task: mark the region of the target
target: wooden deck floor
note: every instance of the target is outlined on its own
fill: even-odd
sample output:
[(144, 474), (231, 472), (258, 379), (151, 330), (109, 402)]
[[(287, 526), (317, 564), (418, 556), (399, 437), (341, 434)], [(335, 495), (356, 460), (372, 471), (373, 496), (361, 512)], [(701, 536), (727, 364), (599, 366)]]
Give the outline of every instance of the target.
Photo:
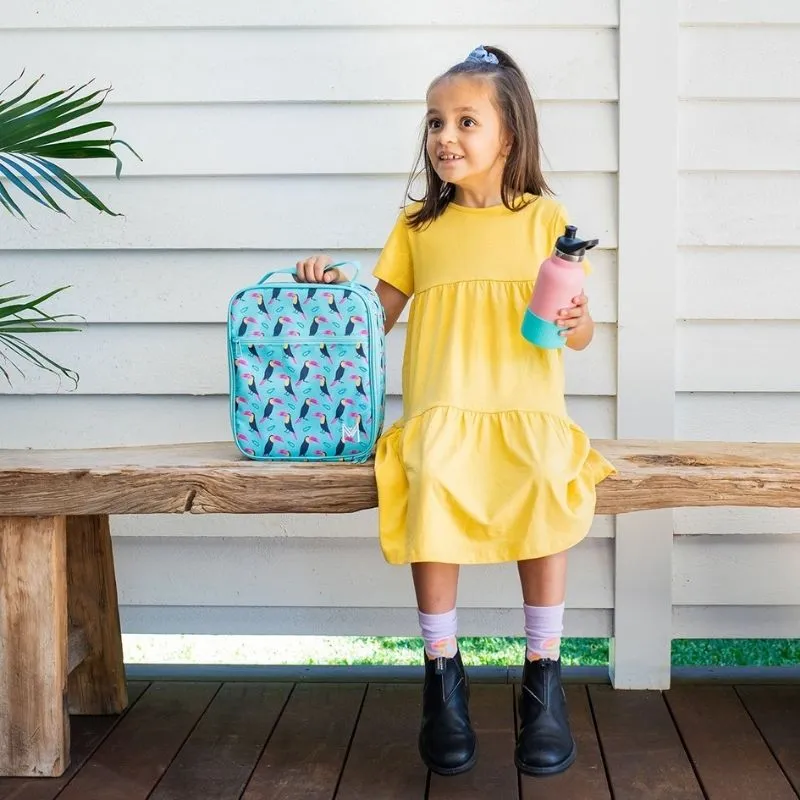
[(435, 798), (602, 800), (655, 799), (792, 800), (800, 795), (800, 685), (680, 685), (667, 692), (621, 692), (602, 685), (569, 684), (567, 690), (580, 757), (566, 774), (544, 779), (520, 778), (512, 761), (515, 721), (512, 684), (474, 683), (471, 706), (480, 746), (478, 765), (470, 773), (450, 779), (428, 774), (415, 751), (421, 686), (412, 683), (362, 684), (162, 681), (130, 683), (131, 708), (119, 718), (73, 717), (71, 770), (61, 779), (0, 779), (0, 800), (217, 800), (239, 798), (246, 800), (365, 800)]

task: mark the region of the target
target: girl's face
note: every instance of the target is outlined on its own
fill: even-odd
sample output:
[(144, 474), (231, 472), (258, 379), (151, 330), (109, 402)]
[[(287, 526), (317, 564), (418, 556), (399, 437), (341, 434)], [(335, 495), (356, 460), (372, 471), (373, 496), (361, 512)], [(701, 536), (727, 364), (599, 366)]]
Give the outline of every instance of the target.
[(510, 145), (494, 100), (494, 89), (490, 80), (458, 76), (440, 81), (428, 93), (427, 131), (426, 150), (434, 169), (442, 181), (453, 184), (459, 189), (500, 196), (503, 169)]

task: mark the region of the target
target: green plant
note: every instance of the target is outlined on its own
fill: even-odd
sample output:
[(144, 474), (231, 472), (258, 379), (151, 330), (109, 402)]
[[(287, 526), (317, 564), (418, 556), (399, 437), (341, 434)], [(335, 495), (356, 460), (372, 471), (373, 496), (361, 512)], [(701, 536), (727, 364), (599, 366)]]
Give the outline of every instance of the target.
[[(120, 177), (122, 162), (113, 149), (113, 145), (123, 145), (140, 158), (127, 143), (112, 137), (116, 126), (108, 121), (73, 123), (85, 119), (102, 105), (110, 89), (85, 92), (89, 84), (51, 92), (39, 97), (29, 97), (41, 77), (10, 99), (2, 100), (3, 96), (22, 79), (22, 74), (0, 92), (0, 205), (13, 216), (23, 220), (27, 218), (20, 204), (25, 197), (57, 213), (67, 214), (60, 204), (67, 200), (85, 202), (104, 214), (120, 216), (105, 205), (85, 184), (55, 162), (64, 159), (113, 159), (116, 163), (115, 177)], [(10, 384), (11, 380), (7, 366), (24, 375), (18, 363), (20, 359), (44, 370), (67, 377), (77, 386), (78, 374), (47, 357), (25, 339), (27, 335), (45, 332), (63, 332), (80, 330), (58, 324), (73, 315), (50, 315), (41, 308), (50, 298), (69, 287), (63, 286), (37, 297), (21, 294), (0, 297), (0, 371)], [(111, 129), (110, 136), (100, 136), (98, 132)], [(0, 284), (0, 289), (7, 287), (11, 282)]]

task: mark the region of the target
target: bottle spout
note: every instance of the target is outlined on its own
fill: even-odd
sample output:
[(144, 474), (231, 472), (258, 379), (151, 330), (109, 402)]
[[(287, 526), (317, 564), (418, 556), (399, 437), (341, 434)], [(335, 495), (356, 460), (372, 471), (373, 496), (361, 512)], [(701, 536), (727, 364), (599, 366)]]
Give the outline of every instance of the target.
[(586, 251), (593, 248), (599, 243), (599, 239), (584, 240), (577, 238), (577, 227), (573, 225), (566, 225), (564, 234), (557, 239), (555, 247), (557, 254), (561, 256), (568, 256), (570, 260), (582, 260)]

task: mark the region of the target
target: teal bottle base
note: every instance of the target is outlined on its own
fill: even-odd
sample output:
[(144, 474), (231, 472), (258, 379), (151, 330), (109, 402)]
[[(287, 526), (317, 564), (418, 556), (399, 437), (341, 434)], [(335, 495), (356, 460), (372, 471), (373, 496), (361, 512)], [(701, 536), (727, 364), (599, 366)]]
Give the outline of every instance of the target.
[(546, 349), (559, 349), (565, 347), (565, 338), (559, 334), (562, 329), (555, 323), (543, 320), (526, 308), (521, 330), (523, 337), (534, 345)]

